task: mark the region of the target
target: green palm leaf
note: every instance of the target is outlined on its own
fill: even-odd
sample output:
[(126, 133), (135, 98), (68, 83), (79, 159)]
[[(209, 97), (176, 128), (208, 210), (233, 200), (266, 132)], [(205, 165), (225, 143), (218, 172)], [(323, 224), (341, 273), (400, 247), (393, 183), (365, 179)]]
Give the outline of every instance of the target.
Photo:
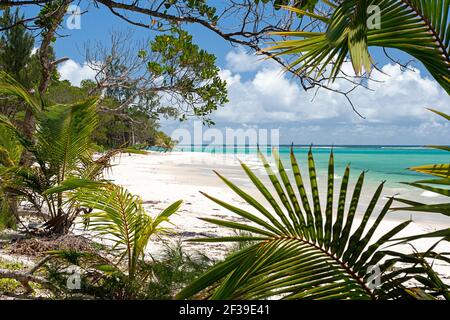
[[(273, 151), (280, 178), (276, 175), (263, 155), (259, 154), (271, 182), (278, 197), (278, 201), (248, 167), (242, 164), (244, 170), (273, 209), (270, 213), (263, 204), (255, 204), (256, 200), (229, 181), (221, 177), (239, 196), (259, 210), (261, 218), (206, 194), (206, 196), (220, 205), (247, 220), (248, 224), (220, 219), (205, 218), (202, 220), (224, 227), (245, 231), (251, 235), (196, 239), (190, 241), (215, 242), (233, 241), (240, 242), (251, 240), (255, 243), (231, 255), (180, 292), (177, 297), (183, 299), (191, 297), (205, 290), (210, 299), (262, 299), (275, 297), (285, 299), (373, 299), (376, 295), (366, 282), (371, 265), (379, 262), (384, 256), (380, 248), (408, 225), (409, 221), (400, 224), (377, 240), (371, 238), (389, 209), (393, 199), (389, 199), (373, 224), (369, 222), (382, 191), (383, 184), (378, 188), (365, 212), (364, 217), (354, 230), (356, 212), (363, 183), (364, 172), (356, 183), (350, 206), (346, 212), (344, 207), (350, 169), (347, 167), (340, 195), (340, 202), (337, 209), (333, 208), (333, 195), (334, 159), (331, 153), (329, 164), (327, 202), (323, 211), (320, 203), (314, 159), (311, 149), (308, 155), (308, 168), (314, 210), (310, 208), (305, 186), (301, 177), (299, 166), (291, 147), (291, 163), (294, 175), (299, 191), (299, 197), (294, 191), (277, 151)], [(285, 206), (283, 211), (278, 202)]]
[(108, 184), (101, 187), (95, 185), (91, 188), (79, 189), (76, 196), (80, 206), (88, 207), (94, 209), (92, 213), (85, 216), (90, 220), (89, 225), (91, 230), (104, 237), (113, 241), (115, 250), (118, 250), (121, 256), (121, 260), (125, 260), (128, 265), (128, 272), (130, 279), (135, 276), (138, 261), (143, 257), (145, 249), (151, 237), (166, 232), (166, 228), (161, 226), (162, 222), (167, 222), (170, 216), (176, 212), (181, 205), (181, 201), (175, 202), (154, 218), (147, 214), (142, 206), (142, 200), (137, 196), (131, 194), (124, 188), (112, 184)]
[(90, 157), (91, 145), (91, 136), (98, 123), (96, 108), (97, 98), (91, 98), (87, 100), (73, 105), (56, 105), (51, 107), (42, 115), (39, 122), (41, 125), (37, 134), (38, 153), (37, 157), (51, 161), (53, 166), (59, 169), (59, 178), (62, 182), (66, 175), (77, 168), (81, 157)]
[[(333, 62), (330, 76), (334, 80), (341, 69), (346, 57), (350, 56), (355, 73), (360, 76), (364, 69), (369, 72), (373, 63), (368, 48), (372, 46), (397, 49), (405, 52), (420, 60), (441, 86), (450, 94), (450, 24), (448, 20), (450, 1), (446, 0), (344, 0), (338, 2), (338, 6), (333, 8), (331, 17), (324, 16), (320, 19), (310, 16), (310, 18), (323, 22), (326, 28), (326, 32), (308, 32), (304, 31), (278, 32), (273, 34), (300, 39), (278, 41), (275, 45), (265, 50), (273, 51), (275, 55), (300, 55), (291, 63), (290, 68), (298, 68), (297, 73), (309, 76), (314, 72), (318, 78), (326, 66)], [(368, 9), (372, 5), (380, 9), (380, 25), (368, 28), (368, 22), (371, 18)]]
[[(425, 258), (430, 258), (430, 252), (433, 259), (440, 259), (447, 263), (446, 267), (448, 268), (450, 261), (443, 253), (436, 254), (431, 251), (434, 247), (424, 253), (416, 253), (413, 257), (409, 256), (401, 255), (397, 253), (390, 253), (390, 255), (400, 257), (396, 259), (401, 263), (412, 262), (421, 266), (421, 270), (414, 272), (411, 276), (411, 272), (398, 272), (406, 279), (410, 277), (419, 282), (423, 286), (414, 288), (408, 288), (403, 290), (416, 299), (435, 299), (437, 295), (446, 299), (450, 299), (450, 290), (449, 286), (444, 284)], [(450, 197), (450, 164), (433, 164), (423, 166), (408, 168), (411, 170), (432, 176), (438, 178), (420, 180), (413, 183), (405, 183), (408, 185), (439, 194), (443, 196)], [(393, 210), (397, 210), (439, 214), (450, 216), (450, 203), (448, 202), (433, 204), (426, 204), (419, 202), (406, 199), (397, 199), (395, 200), (407, 206), (394, 207)], [(414, 235), (397, 239), (402, 243), (427, 238), (439, 238), (445, 241), (450, 241), (450, 228), (445, 228), (440, 230), (434, 231), (424, 234)], [(450, 121), (450, 116), (444, 113), (430, 108), (429, 110)], [(450, 151), (447, 147), (432, 146), (430, 147), (446, 151)]]
[(38, 115), (43, 109), (44, 103), (40, 96), (36, 93), (33, 95), (29, 92), (18, 82), (12, 77), (4, 71), (0, 71), (0, 93), (9, 96), (14, 97), (22, 101), (29, 107), (33, 114)]
[[(450, 197), (450, 164), (433, 164), (429, 165), (426, 165), (409, 168), (410, 170), (429, 175), (438, 178), (421, 180), (411, 183), (405, 183), (405, 184), (441, 195), (446, 197)], [(418, 212), (438, 213), (446, 216), (450, 216), (450, 203), (446, 202), (437, 204), (426, 204), (405, 199), (397, 199), (395, 200), (409, 206), (404, 206), (393, 208), (393, 210), (411, 211)], [(418, 239), (422, 237), (443, 237), (448, 240), (450, 240), (450, 228), (448, 228), (422, 235), (420, 235), (404, 238), (404, 240), (411, 240)], [(429, 110), (450, 121), (450, 116), (442, 112), (430, 108)], [(436, 147), (439, 149), (450, 151), (443, 147)]]

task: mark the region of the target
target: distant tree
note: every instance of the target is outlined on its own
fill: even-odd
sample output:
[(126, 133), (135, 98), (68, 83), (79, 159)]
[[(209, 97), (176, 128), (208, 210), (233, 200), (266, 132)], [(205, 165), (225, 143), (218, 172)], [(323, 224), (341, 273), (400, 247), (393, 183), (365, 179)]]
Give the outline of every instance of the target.
[[(102, 149), (114, 148), (136, 144), (150, 145), (154, 145), (155, 143), (159, 128), (158, 119), (152, 116), (154, 108), (152, 104), (154, 100), (149, 99), (147, 104), (142, 103), (130, 105), (118, 112), (113, 111), (122, 104), (111, 92), (109, 96), (104, 96), (101, 101), (102, 108), (98, 108), (99, 124), (93, 132), (92, 141)], [(88, 98), (97, 85), (93, 80), (82, 80), (80, 87), (74, 86), (68, 80), (58, 81), (56, 80), (51, 82), (46, 94), (46, 100), (51, 104), (70, 104)]]
[[(21, 25), (17, 25), (16, 27), (7, 29), (3, 31), (0, 37), (0, 68), (12, 76), (18, 81), (24, 85), (28, 85), (30, 80), (26, 70), (31, 61), (31, 57), (34, 44), (34, 39), (31, 33), (28, 32), (25, 27)], [(3, 14), (0, 20), (0, 26), (3, 28), (11, 25), (15, 25), (18, 21), (22, 20), (24, 16), (19, 14), (19, 10), (15, 9), (15, 13), (11, 13), (11, 10), (8, 8), (3, 11)]]
[(140, 112), (145, 112), (152, 118), (157, 119), (162, 116), (177, 118), (183, 120), (193, 116), (201, 118), (206, 124), (211, 124), (210, 114), (220, 106), (224, 105), (227, 101), (227, 94), (226, 83), (220, 78), (215, 56), (206, 52), (193, 43), (192, 36), (185, 31), (175, 27), (165, 34), (158, 35), (151, 41), (142, 43), (129, 41), (131, 34), (112, 32), (109, 44), (97, 43), (86, 43), (86, 63), (96, 71), (95, 81), (97, 85), (91, 90), (92, 94), (101, 94), (104, 100), (111, 98), (120, 103), (111, 107), (100, 104), (103, 111), (118, 113), (132, 107)]
[[(39, 68), (39, 62), (32, 53), (34, 43), (34, 39), (30, 32), (28, 32), (24, 26), (18, 25), (13, 28), (7, 28), (8, 26), (16, 24), (23, 19), (23, 15), (20, 15), (17, 8), (14, 13), (8, 8), (3, 11), (3, 14), (0, 18), (0, 28), (5, 29), (0, 35), (0, 70), (6, 72), (12, 76), (24, 86), (29, 89), (33, 86), (33, 82), (37, 80), (35, 68)], [(16, 113), (24, 110), (24, 106), (17, 100), (0, 94), (0, 113), (5, 115), (14, 120)]]

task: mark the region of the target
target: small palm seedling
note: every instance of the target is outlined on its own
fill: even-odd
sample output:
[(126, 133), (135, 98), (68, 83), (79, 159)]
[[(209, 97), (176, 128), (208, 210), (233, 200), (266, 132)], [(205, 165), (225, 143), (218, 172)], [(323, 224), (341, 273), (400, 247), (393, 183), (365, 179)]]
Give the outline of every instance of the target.
[[(51, 253), (54, 261), (59, 261), (60, 266), (76, 265), (84, 270), (84, 274), (91, 291), (96, 288), (97, 293), (88, 292), (98, 296), (100, 290), (106, 296), (118, 299), (131, 299), (137, 297), (152, 273), (152, 266), (144, 260), (145, 256), (145, 250), (152, 238), (164, 236), (170, 230), (163, 224), (169, 222), (169, 217), (178, 210), (183, 201), (176, 201), (160, 213), (154, 217), (150, 216), (144, 209), (140, 198), (131, 194), (125, 189), (114, 184), (106, 183), (101, 186), (95, 185), (91, 188), (79, 188), (73, 194), (77, 199), (76, 203), (83, 207), (88, 207), (93, 209), (92, 213), (87, 214), (83, 217), (89, 220), (89, 231), (93, 232), (96, 238), (108, 241), (111, 246), (110, 257), (105, 254), (86, 252), (56, 251)], [(71, 185), (70, 181), (61, 186), (70, 189)]]

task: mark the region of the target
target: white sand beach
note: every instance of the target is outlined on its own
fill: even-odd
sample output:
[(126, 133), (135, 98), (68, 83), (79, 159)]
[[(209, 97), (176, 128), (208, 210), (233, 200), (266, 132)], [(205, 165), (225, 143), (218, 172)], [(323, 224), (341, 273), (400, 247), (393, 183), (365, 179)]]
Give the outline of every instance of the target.
[[(252, 186), (239, 164), (238, 158), (248, 162), (262, 180), (266, 181), (263, 170), (256, 166), (255, 159), (245, 156), (237, 157), (194, 152), (190, 153), (177, 152), (165, 153), (156, 153), (152, 152), (147, 155), (132, 155), (124, 154), (114, 159), (112, 169), (106, 174), (107, 178), (125, 187), (133, 193), (142, 197), (145, 207), (150, 214), (156, 214), (173, 202), (180, 199), (184, 201), (180, 210), (172, 219), (174, 234), (169, 237), (172, 241), (179, 240), (183, 241), (194, 238), (223, 236), (233, 231), (231, 231), (200, 220), (201, 217), (217, 218), (225, 218), (235, 221), (243, 221), (244, 219), (221, 207), (200, 194), (200, 190), (255, 214), (255, 209), (246, 203), (230, 189), (214, 174), (212, 170), (217, 170), (257, 199), (263, 201), (262, 197), (256, 188)], [(398, 236), (412, 235), (441, 229), (449, 226), (448, 222), (440, 217), (422, 214), (398, 213), (389, 213), (372, 239), (378, 239), (381, 235), (407, 219), (412, 218), (410, 225), (402, 232)], [(226, 253), (227, 245), (220, 243), (199, 243), (187, 242), (183, 244), (191, 252), (202, 252), (212, 258), (220, 258)], [(370, 187), (363, 190), (358, 212), (363, 212), (373, 193)], [(419, 250), (425, 250), (435, 243), (437, 239), (431, 239), (415, 241), (414, 246)], [(148, 247), (149, 254), (156, 254), (160, 252), (162, 242), (158, 240)], [(447, 277), (450, 275), (450, 270), (443, 270), (436, 261), (436, 270)], [(412, 250), (408, 244), (395, 249), (405, 252)], [(397, 190), (385, 190), (383, 196), (392, 196)], [(450, 251), (442, 243), (435, 250)], [(378, 205), (378, 211), (384, 204), (386, 199), (381, 199)], [(326, 180), (319, 175), (319, 186)]]

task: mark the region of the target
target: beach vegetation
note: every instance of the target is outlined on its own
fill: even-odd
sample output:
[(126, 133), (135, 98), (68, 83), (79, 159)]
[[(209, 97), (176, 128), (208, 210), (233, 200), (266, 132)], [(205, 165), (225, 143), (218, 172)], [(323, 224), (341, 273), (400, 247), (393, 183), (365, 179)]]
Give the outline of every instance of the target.
[(7, 190), (7, 186), (10, 182), (6, 181), (11, 178), (4, 174), (6, 171), (18, 165), (23, 149), (13, 135), (9, 134), (8, 130), (0, 126), (0, 181), (2, 182), (0, 186), (0, 230), (7, 228), (12, 229), (16, 228), (17, 218), (17, 198)]
[(200, 276), (213, 266), (215, 261), (210, 258), (206, 255), (199, 252), (192, 254), (184, 246), (183, 242), (177, 242), (172, 245), (167, 245), (160, 259), (153, 259), (149, 262), (152, 270), (152, 276), (146, 284), (145, 282), (142, 298), (155, 300), (174, 299), (175, 295), (183, 288)]
[[(6, 292), (13, 292), (20, 287), (20, 283), (12, 279), (0, 279), (0, 294), (2, 294)], [(22, 263), (18, 262), (8, 262), (0, 259), (0, 269), (6, 270), (17, 271), (23, 270), (25, 267)]]
[[(113, 184), (107, 183), (101, 186), (95, 186), (91, 188), (77, 189), (72, 196), (80, 207), (91, 208), (92, 212), (83, 216), (86, 227), (97, 239), (109, 244), (111, 249), (104, 252), (80, 252), (71, 250), (51, 251), (50, 255), (51, 259), (49, 280), (55, 282), (64, 288), (64, 271), (71, 266), (78, 266), (80, 275), (83, 279), (83, 293), (105, 298), (124, 299), (140, 298), (149, 289), (144, 285), (154, 278), (154, 272), (164, 272), (159, 263), (150, 263), (145, 260), (145, 251), (151, 239), (163, 237), (169, 233), (169, 219), (178, 209), (183, 202), (179, 201), (175, 202), (160, 213), (153, 217), (143, 209), (141, 198), (130, 194), (126, 189)], [(175, 257), (171, 251), (170, 258), (173, 262), (179, 258), (184, 261), (185, 257)], [(70, 189), (73, 182), (69, 181), (61, 186)], [(160, 286), (170, 286), (166, 282)]]
[[(217, 263), (202, 255), (189, 255), (179, 243), (161, 251), (162, 258), (148, 258), (147, 249), (153, 239), (163, 239), (171, 234), (170, 219), (182, 205), (180, 200), (155, 215), (144, 210), (142, 199), (124, 188), (103, 179), (103, 172), (110, 167), (110, 160), (120, 152), (145, 153), (144, 149), (153, 146), (162, 151), (171, 151), (177, 142), (159, 130), (160, 118), (175, 118), (183, 122), (191, 117), (200, 118), (206, 126), (214, 124), (211, 114), (228, 101), (226, 83), (220, 75), (215, 56), (198, 47), (190, 34), (181, 27), (183, 22), (196, 24), (229, 41), (265, 55), (299, 78), (305, 90), (317, 87), (328, 89), (335, 93), (347, 93), (327, 86), (326, 81), (344, 77), (357, 87), (364, 84), (375, 64), (368, 48), (375, 47), (400, 50), (418, 59), (446, 92), (450, 93), (449, 1), (414, 0), (410, 1), (325, 1), (311, 0), (293, 2), (288, 0), (233, 2), (220, 8), (201, 1), (169, 1), (162, 5), (136, 2), (128, 6), (108, 1), (96, 1), (129, 23), (160, 32), (142, 47), (129, 46), (129, 37), (113, 33), (109, 44), (94, 53), (88, 44), (86, 62), (96, 73), (95, 80), (85, 80), (76, 86), (58, 77), (57, 66), (68, 58), (57, 60), (52, 48), (70, 1), (56, 1), (41, 6), (36, 17), (28, 19), (7, 7), (24, 5), (19, 2), (6, 3), (0, 22), (0, 228), (16, 228), (18, 224), (31, 236), (67, 234), (77, 226), (95, 239), (98, 250), (86, 251), (72, 248), (47, 252), (48, 256), (29, 271), (24, 271), (21, 264), (0, 263), (0, 290), (15, 291), (21, 284), (29, 294), (32, 289), (29, 282), (37, 283), (67, 298), (146, 299), (358, 299), (450, 299), (449, 287), (434, 267), (434, 261), (450, 264), (450, 255), (437, 249), (441, 242), (450, 240), (449, 228), (406, 237), (398, 237), (411, 221), (401, 222), (390, 230), (380, 230), (390, 209), (450, 215), (450, 203), (428, 204), (401, 198), (381, 199), (384, 183), (380, 184), (364, 209), (360, 209), (366, 171), (361, 173), (350, 191), (350, 165), (346, 168), (337, 194), (333, 151), (329, 158), (325, 193), (320, 191), (312, 149), (308, 154), (308, 189), (293, 151), (290, 155), (290, 170), (286, 168), (274, 149), (275, 171), (262, 153), (258, 153), (268, 176), (263, 181), (243, 162), (241, 167), (266, 202), (261, 202), (219, 173), (218, 177), (245, 202), (258, 212), (258, 216), (208, 194), (207, 198), (245, 220), (200, 218), (206, 222), (235, 231), (229, 236), (190, 239), (196, 243), (231, 242), (235, 245), (224, 260)], [(406, 184), (449, 197), (450, 164), (434, 164), (410, 169), (433, 177)], [(43, 222), (41, 229), (22, 223), (19, 210), (24, 206), (31, 206), (33, 214)], [(40, 31), (41, 47), (33, 53), (34, 41), (26, 27), (29, 22)], [(437, 238), (436, 242), (423, 252), (415, 250), (413, 240)], [(68, 286), (68, 277), (80, 276), (80, 288), (72, 292)], [(370, 7), (377, 7), (382, 19), (370, 26)], [(241, 25), (236, 32), (228, 33), (229, 21), (223, 22), (228, 15)], [(356, 77), (344, 75), (342, 70), (349, 57)], [(259, 46), (278, 36), (285, 37), (268, 49)], [(412, 253), (399, 252), (389, 246), (410, 245)], [(132, 20), (140, 14), (146, 14), (149, 25)], [(286, 30), (299, 19), (298, 30)], [(432, 146), (449, 152), (448, 146)], [(280, 12), (280, 18), (272, 19), (275, 11)], [(432, 111), (449, 120), (445, 113)], [(396, 200), (402, 207), (391, 206)], [(41, 275), (33, 275), (39, 268)]]
[[(450, 197), (450, 164), (446, 163), (442, 163), (438, 164), (431, 164), (408, 168), (409, 170), (430, 176), (430, 179), (424, 179), (413, 182), (403, 182), (404, 184), (427, 191), (435, 193), (445, 197)], [(395, 200), (406, 205), (401, 207), (396, 208), (396, 210), (403, 210), (421, 212), (427, 212), (435, 214), (441, 214), (445, 216), (450, 216), (450, 203), (428, 204), (418, 202), (405, 199), (398, 198)], [(436, 231), (437, 233), (445, 237), (450, 241), (450, 229)], [(450, 115), (444, 113), (433, 109), (429, 109), (433, 112), (447, 120), (450, 121)], [(429, 146), (427, 147), (446, 151), (450, 152), (450, 146)]]
[[(448, 259), (445, 253), (440, 254), (433, 251), (434, 246), (425, 253), (404, 254), (387, 248), (396, 240), (396, 235), (406, 228), (411, 221), (404, 221), (376, 238), (374, 236), (391, 208), (394, 197), (385, 200), (380, 213), (376, 208), (383, 190), (384, 182), (379, 185), (359, 220), (355, 218), (363, 189), (365, 171), (361, 172), (355, 184), (353, 194), (349, 196), (350, 166), (346, 167), (337, 197), (335, 197), (335, 187), (334, 156), (332, 151), (329, 158), (327, 186), (325, 201), (321, 199), (312, 149), (308, 152), (308, 168), (310, 188), (308, 192), (292, 148), (290, 158), (295, 185), (293, 185), (276, 150), (273, 151), (278, 176), (260, 151), (259, 156), (264, 165), (271, 185), (276, 194), (270, 193), (268, 185), (258, 178), (248, 166), (243, 163), (241, 165), (248, 177), (266, 200), (267, 204), (260, 202), (219, 173), (219, 178), (247, 203), (259, 212), (263, 219), (243, 209), (209, 195), (203, 194), (215, 203), (245, 219), (249, 223), (240, 223), (224, 219), (201, 218), (203, 220), (222, 227), (242, 230), (244, 234), (234, 236), (191, 239), (195, 242), (252, 242), (216, 265), (180, 292), (177, 297), (181, 299), (199, 296), (210, 299), (271, 299), (275, 298), (290, 299), (405, 299), (448, 296), (448, 286), (442, 282), (425, 258)], [(417, 286), (406, 285), (413, 277), (425, 286), (419, 295)], [(414, 264), (408, 268), (402, 267), (405, 262)], [(293, 188), (298, 190), (299, 198)], [(428, 236), (420, 234), (417, 238)], [(346, 198), (350, 197), (349, 206)]]
[(76, 178), (88, 180), (93, 180), (100, 177), (114, 153), (107, 153), (94, 161), (91, 146), (91, 135), (97, 125), (96, 98), (92, 98), (70, 105), (47, 105), (40, 96), (31, 94), (8, 74), (2, 72), (0, 90), (5, 94), (11, 95), (20, 100), (33, 110), (38, 126), (32, 139), (28, 139), (18, 127), (4, 115), (0, 115), (0, 125), (5, 134), (2, 138), (2, 148), (6, 151), (7, 144), (3, 143), (12, 140), (16, 142), (18, 147), (28, 153), (32, 162), (32, 166), (15, 161), (9, 161), (9, 167), (2, 162), (1, 170), (2, 188), (6, 194), (26, 201), (31, 205), (37, 216), (43, 219), (45, 228), (50, 232), (59, 233), (66, 233), (79, 213), (79, 209), (65, 203), (63, 192), (48, 193), (48, 190), (60, 184), (66, 180)]

